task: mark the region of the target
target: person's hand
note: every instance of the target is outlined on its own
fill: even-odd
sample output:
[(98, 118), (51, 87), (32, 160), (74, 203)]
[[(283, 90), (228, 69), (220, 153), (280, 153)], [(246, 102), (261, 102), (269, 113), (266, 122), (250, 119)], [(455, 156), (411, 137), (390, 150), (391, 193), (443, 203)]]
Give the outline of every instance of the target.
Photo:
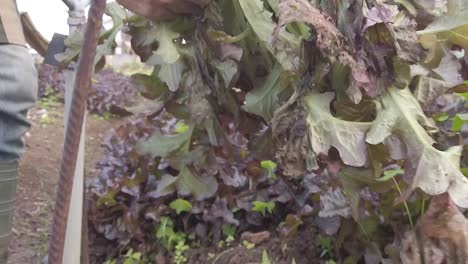
[(176, 15), (188, 14), (192, 14), (200, 11), (210, 0), (117, 0), (117, 2), (126, 8), (135, 13), (143, 16), (153, 20), (171, 20), (178, 16)]

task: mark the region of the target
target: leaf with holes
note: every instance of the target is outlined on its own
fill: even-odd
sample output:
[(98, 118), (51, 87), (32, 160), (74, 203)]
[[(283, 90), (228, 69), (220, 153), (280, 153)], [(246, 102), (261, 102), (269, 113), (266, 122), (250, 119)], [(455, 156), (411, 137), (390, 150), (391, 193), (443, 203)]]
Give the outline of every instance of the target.
[(345, 164), (358, 167), (365, 165), (367, 161), (367, 148), (365, 140), (366, 133), (372, 123), (345, 121), (334, 117), (330, 111), (330, 104), (334, 97), (334, 93), (325, 93), (323, 94), (311, 94), (305, 97), (304, 101), (307, 108), (310, 140), (312, 145), (312, 149), (317, 153), (327, 153), (332, 146), (339, 150), (340, 156)]

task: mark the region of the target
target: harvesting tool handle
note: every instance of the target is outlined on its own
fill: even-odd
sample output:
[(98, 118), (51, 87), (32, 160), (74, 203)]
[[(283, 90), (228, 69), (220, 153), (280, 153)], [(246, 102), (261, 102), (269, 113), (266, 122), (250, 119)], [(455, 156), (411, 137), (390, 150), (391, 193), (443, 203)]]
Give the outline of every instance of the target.
[(86, 100), (91, 82), (91, 77), (94, 71), (94, 60), (98, 43), (100, 30), (102, 26), (102, 19), (106, 4), (106, 0), (93, 0), (90, 9), (84, 37), (84, 41), (82, 46), (75, 79), (73, 93), (68, 120), (66, 128), (63, 156), (61, 163), (54, 217), (52, 227), (52, 232), (49, 251), (49, 264), (62, 264), (64, 251), (68, 216), (69, 216), (71, 197), (77, 161), (79, 147), (86, 107)]

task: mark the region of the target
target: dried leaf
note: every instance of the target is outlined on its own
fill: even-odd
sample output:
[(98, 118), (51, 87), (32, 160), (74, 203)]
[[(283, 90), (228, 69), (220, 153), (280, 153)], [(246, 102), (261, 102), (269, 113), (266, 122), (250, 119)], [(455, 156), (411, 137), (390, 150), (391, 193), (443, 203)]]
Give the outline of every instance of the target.
[(421, 217), (416, 227), (416, 232), (411, 231), (406, 233), (401, 247), (400, 254), (403, 264), (444, 263), (467, 263), (468, 259), (468, 221), (465, 217), (452, 202), (447, 194), (433, 197), (429, 210)]
[(321, 208), (319, 212), (319, 216), (323, 218), (338, 216), (347, 217), (351, 216), (351, 209), (347, 200), (340, 189), (336, 189), (334, 190), (329, 190), (325, 192), (320, 195), (320, 202)]
[(423, 108), (428, 105), (432, 104), (435, 99), (449, 90), (452, 86), (447, 82), (439, 80), (432, 78), (422, 76), (418, 80), (414, 93), (415, 98), (420, 102)]
[(462, 83), (463, 83), (463, 79), (460, 73), (459, 72), (462, 66), (461, 64), (455, 56), (451, 53), (447, 52), (442, 58), (438, 67), (434, 69), (434, 73), (435, 72), (440, 75), (443, 79), (451, 85), (454, 86), (458, 85)]
[(209, 210), (205, 210), (207, 211), (203, 214), (203, 220), (210, 222), (215, 224), (216, 220), (223, 219), (224, 222), (230, 224), (237, 226), (239, 225), (239, 220), (235, 219), (233, 213), (229, 209), (227, 206), (227, 202), (225, 198), (220, 198), (218, 197)]

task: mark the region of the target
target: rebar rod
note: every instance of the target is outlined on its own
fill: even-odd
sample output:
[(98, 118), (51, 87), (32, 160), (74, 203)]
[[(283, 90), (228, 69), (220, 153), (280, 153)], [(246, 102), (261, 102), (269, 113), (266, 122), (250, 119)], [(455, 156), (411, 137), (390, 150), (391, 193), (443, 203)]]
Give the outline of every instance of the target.
[(86, 101), (94, 68), (94, 61), (99, 38), (99, 35), (102, 24), (102, 19), (106, 4), (106, 0), (92, 0), (91, 7), (88, 16), (88, 21), (86, 26), (83, 44), (81, 51), (76, 74), (70, 112), (66, 130), (63, 154), (60, 170), (54, 215), (49, 251), (49, 264), (62, 264), (68, 213), (69, 213), (72, 189), (83, 123), (86, 107)]

